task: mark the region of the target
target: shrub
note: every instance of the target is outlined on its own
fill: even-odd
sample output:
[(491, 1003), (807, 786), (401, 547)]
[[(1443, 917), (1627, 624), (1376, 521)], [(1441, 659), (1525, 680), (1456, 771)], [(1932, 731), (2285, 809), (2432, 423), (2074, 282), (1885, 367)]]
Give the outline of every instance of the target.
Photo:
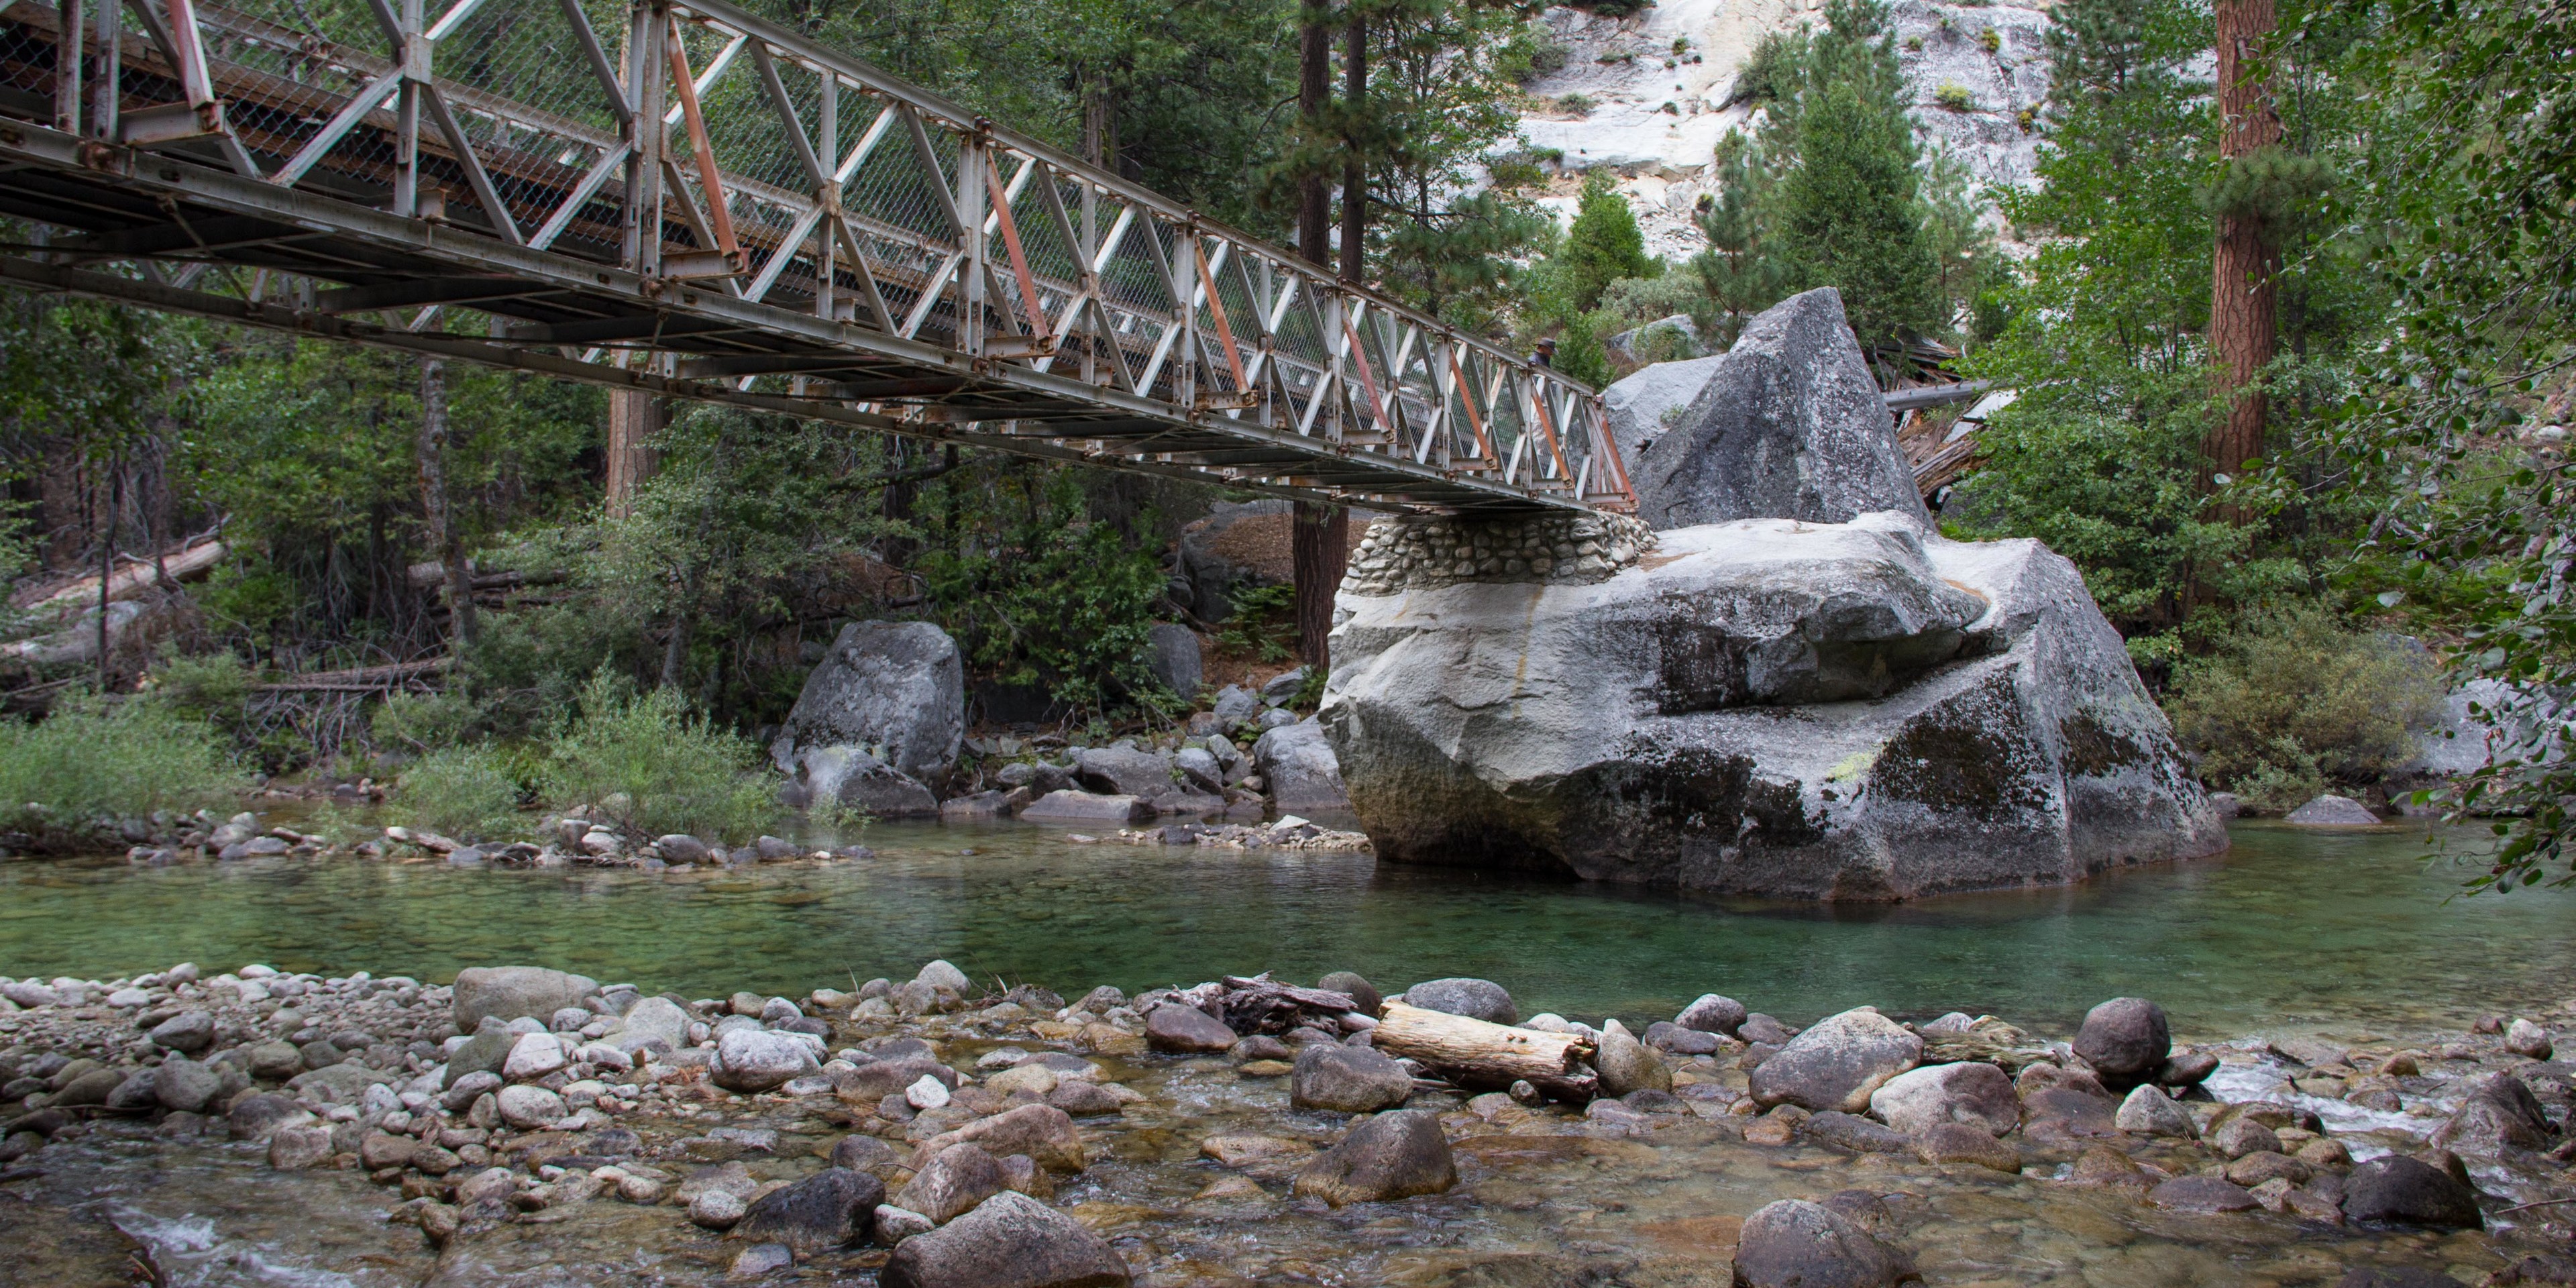
[(49, 717), (35, 724), (0, 719), (0, 830), (22, 832), (47, 849), (98, 841), (116, 819), (234, 805), (250, 785), (215, 730), (161, 703), (137, 698), (114, 704), (86, 695), (59, 702)]
[(1296, 635), (1293, 586), (1278, 584), (1246, 584), (1230, 592), (1231, 613), (1216, 633), (1217, 644), (1223, 651), (1252, 654), (1265, 664), (1286, 660)]
[(447, 747), (429, 752), (402, 773), (391, 800), (402, 822), (472, 842), (524, 834), (527, 822), (520, 809), (524, 792), (507, 757), (483, 747)]
[(2001, 41), (2000, 35), (1995, 28), (1988, 27), (1980, 30), (1977, 39), (1979, 45), (1989, 53), (1999, 52)]
[(558, 808), (583, 807), (633, 836), (647, 837), (678, 832), (737, 843), (752, 836), (775, 812), (769, 787), (752, 772), (758, 750), (748, 741), (688, 712), (683, 698), (667, 688), (638, 696), (622, 678), (602, 669), (580, 694), (579, 713), (557, 734), (541, 775), (542, 795)]
[(1910, 52), (1919, 53), (1924, 49), (1924, 42), (1922, 38), (1918, 36), (1909, 36), (1904, 42), (1906, 50)]
[(1554, 100), (1557, 111), (1578, 116), (1588, 115), (1596, 105), (1596, 101), (1589, 96), (1578, 92), (1563, 95)]
[(1936, 102), (1942, 107), (1953, 112), (1973, 111), (1976, 105), (1969, 90), (1954, 82), (1944, 82), (1935, 91)]
[(2266, 795), (2277, 808), (2290, 794), (2329, 786), (2360, 787), (2377, 782), (2414, 753), (2413, 732), (2428, 723), (2444, 697), (2434, 662), (2423, 650), (2384, 635), (2353, 629), (2322, 603), (2293, 603), (2250, 611), (2214, 655), (2181, 665), (2167, 709), (2180, 739), (2199, 756), (2202, 776), (2219, 787)]

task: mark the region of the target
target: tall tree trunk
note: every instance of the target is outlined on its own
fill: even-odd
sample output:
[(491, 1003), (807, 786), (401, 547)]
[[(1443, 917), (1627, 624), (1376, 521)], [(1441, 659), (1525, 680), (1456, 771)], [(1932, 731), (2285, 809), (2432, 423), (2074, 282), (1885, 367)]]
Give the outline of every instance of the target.
[[(1345, 555), (1347, 520), (1338, 507), (1314, 502), (1296, 501), (1292, 526), (1292, 586), (1299, 661), (1311, 666), (1328, 666), (1328, 644), (1333, 596)], [(1299, 108), (1307, 139), (1321, 140), (1329, 107), (1332, 34), (1326, 0), (1309, 0), (1301, 14)], [(1330, 190), (1321, 158), (1304, 168), (1299, 178), (1298, 249), (1302, 257), (1320, 268), (1332, 268)]]
[[(2220, 395), (2233, 395), (2223, 419), (2211, 429), (2205, 445), (2210, 475), (2233, 478), (2261, 452), (2267, 409), (2261, 392), (2250, 387), (2274, 356), (2279, 252), (2270, 230), (2258, 211), (2221, 212), (2217, 219), (2210, 339), (2217, 362), (2214, 378)], [(2274, 0), (2220, 0), (2215, 4), (2217, 73), (2222, 124), (2221, 155), (2231, 161), (2280, 142), (2283, 129), (2266, 84), (2250, 72), (2276, 27)]]
[(471, 646), (478, 637), (469, 571), (460, 535), (453, 521), (443, 458), (449, 438), (444, 361), (426, 357), (421, 362), (419, 391), (420, 413), (417, 453), (424, 512), (429, 538), (445, 570), (453, 646)]
[(1345, 29), (1344, 80), (1345, 137), (1339, 277), (1350, 285), (1363, 285), (1365, 236), (1367, 221), (1366, 168), (1359, 131), (1364, 128), (1367, 80), (1367, 20), (1355, 0), (1349, 7)]
[(612, 517), (626, 517), (630, 512), (637, 488), (657, 470), (658, 456), (650, 442), (668, 423), (668, 405), (644, 390), (611, 389), (609, 398), (606, 445), (606, 507)]
[(99, 533), (99, 590), (96, 638), (98, 669), (98, 689), (104, 695), (111, 687), (111, 669), (109, 615), (116, 528), (123, 502), (123, 473), (121, 461), (111, 457), (109, 465), (109, 492)]
[(1085, 159), (1096, 166), (1116, 172), (1117, 143), (1114, 96), (1105, 69), (1093, 67), (1084, 69), (1082, 76), (1083, 145)]

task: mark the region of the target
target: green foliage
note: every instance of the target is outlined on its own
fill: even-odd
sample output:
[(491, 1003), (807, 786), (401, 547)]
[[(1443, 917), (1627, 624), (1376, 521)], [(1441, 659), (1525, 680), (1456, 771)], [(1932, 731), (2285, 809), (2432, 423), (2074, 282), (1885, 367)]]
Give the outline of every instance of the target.
[(1569, 92), (1556, 98), (1553, 102), (1554, 109), (1560, 113), (1576, 116), (1588, 116), (1598, 104), (1591, 96), (1578, 92)]
[(2000, 33), (1994, 28), (1990, 26), (1980, 29), (1977, 38), (1979, 46), (1990, 53), (1998, 52), (2001, 44)]
[(1731, 345), (1746, 321), (1788, 295), (1791, 267), (1769, 245), (1766, 213), (1774, 184), (1773, 172), (1762, 160), (1757, 145), (1737, 131), (1730, 130), (1717, 148), (1716, 198), (1698, 213), (1697, 222), (1710, 245), (1689, 262), (1709, 300), (1704, 331), (1721, 347)]
[(226, 651), (191, 657), (169, 652), (153, 668), (142, 684), (152, 701), (182, 719), (203, 725), (216, 732), (237, 754), (258, 752), (248, 706), (256, 676), (238, 655)]
[(431, 694), (399, 693), (389, 695), (371, 714), (370, 739), (380, 749), (406, 748), (417, 754), (462, 747), (483, 724), (487, 714), (459, 688), (449, 688)]
[(1524, 86), (1561, 70), (1568, 64), (1571, 51), (1540, 23), (1523, 23), (1496, 54), (1496, 71), (1511, 83)]
[(1975, 110), (1976, 104), (1971, 92), (1965, 87), (1954, 82), (1944, 82), (1936, 88), (1934, 96), (1937, 103), (1948, 111), (1965, 112)]
[(1293, 586), (1281, 584), (1255, 585), (1247, 583), (1235, 589), (1230, 596), (1231, 612), (1217, 633), (1216, 642), (1225, 651), (1253, 654), (1266, 664), (1287, 660), (1296, 641)]
[(2269, 145), (2246, 155), (2222, 160), (2216, 176), (2198, 193), (2201, 206), (2213, 215), (2255, 218), (2282, 230), (2313, 220), (2333, 183), (2332, 166), (2323, 158), (2295, 153), (2278, 145)]
[(1587, 172), (1575, 218), (1553, 262), (1558, 274), (1553, 284), (1568, 312), (1589, 312), (1597, 306), (1604, 289), (1617, 279), (1648, 276), (1657, 271), (1653, 261), (1645, 254), (1642, 233), (1627, 202), (1617, 190), (1614, 177), (1607, 169)]
[(24, 832), (39, 845), (59, 847), (101, 842), (116, 819), (166, 810), (177, 812), (233, 807), (250, 786), (213, 730), (163, 703), (138, 698), (112, 704), (89, 694), (59, 700), (49, 717), (35, 724), (0, 718), (0, 831)]
[(691, 713), (678, 693), (665, 687), (640, 695), (623, 679), (603, 669), (583, 688), (578, 715), (567, 721), (550, 743), (540, 785), (546, 803), (558, 808), (586, 807), (633, 837), (683, 833), (740, 844), (776, 814), (771, 786), (753, 771), (759, 752), (749, 741)]
[(403, 771), (388, 802), (405, 825), (423, 827), (461, 840), (478, 841), (511, 838), (527, 833), (529, 821), (520, 808), (526, 788), (512, 772), (514, 761), (486, 747), (444, 747), (422, 756)]
[(1804, 27), (1794, 32), (1768, 31), (1762, 35), (1738, 72), (1730, 102), (1751, 102), (1757, 105), (1778, 102), (1791, 97), (1798, 91), (1804, 75), (1803, 60), (1809, 37)]
[(2211, 657), (2183, 666), (2166, 706), (2179, 738), (2198, 756), (2203, 777), (2222, 787), (2247, 785), (2276, 797), (2318, 781), (2353, 789), (2375, 784), (2414, 753), (2413, 735), (2437, 710), (2444, 694), (2430, 656), (2384, 634), (2350, 627), (2331, 608), (2313, 601), (2292, 601), (2250, 611)]

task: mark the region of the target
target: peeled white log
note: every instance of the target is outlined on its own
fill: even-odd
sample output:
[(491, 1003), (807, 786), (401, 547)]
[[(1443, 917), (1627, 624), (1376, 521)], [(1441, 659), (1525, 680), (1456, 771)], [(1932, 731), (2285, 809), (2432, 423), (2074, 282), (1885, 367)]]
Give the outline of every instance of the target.
[(1592, 1047), (1578, 1034), (1545, 1032), (1502, 1025), (1389, 1001), (1384, 1004), (1378, 1024), (1371, 1032), (1371, 1046), (1391, 1056), (1411, 1058), (1464, 1082), (1506, 1084), (1519, 1079), (1541, 1084), (1562, 1083), (1583, 1072), (1581, 1062), (1592, 1054)]

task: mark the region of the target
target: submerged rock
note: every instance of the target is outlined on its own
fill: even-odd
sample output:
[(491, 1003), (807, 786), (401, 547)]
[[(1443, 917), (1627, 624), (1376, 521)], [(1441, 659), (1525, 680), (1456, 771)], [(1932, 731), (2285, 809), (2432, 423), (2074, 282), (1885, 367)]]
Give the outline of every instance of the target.
[(1398, 1062), (1371, 1048), (1316, 1042), (1297, 1051), (1291, 1075), (1291, 1105), (1297, 1107), (1348, 1113), (1369, 1113), (1401, 1106), (1413, 1093), (1412, 1077)]
[(1741, 1288), (1885, 1288), (1915, 1276), (1910, 1259), (1866, 1230), (1861, 1223), (1820, 1203), (1792, 1199), (1768, 1203), (1745, 1220), (1734, 1259), (1734, 1283)]
[(1418, 1110), (1398, 1110), (1361, 1120), (1339, 1143), (1319, 1155), (1298, 1172), (1293, 1188), (1298, 1195), (1318, 1198), (1335, 1207), (1446, 1192), (1458, 1179), (1454, 1157), (1434, 1114)]
[(904, 1238), (880, 1274), (882, 1288), (1110, 1288), (1131, 1283), (1131, 1270), (1105, 1240), (1078, 1221), (1033, 1198), (1005, 1190), (944, 1227)]
[(885, 1185), (873, 1175), (836, 1166), (751, 1201), (731, 1230), (736, 1238), (784, 1243), (800, 1255), (837, 1248), (869, 1235), (876, 1206), (885, 1200)]
[(2343, 1214), (2355, 1222), (2421, 1225), (2438, 1228), (2476, 1228), (2484, 1225), (2474, 1190), (2447, 1172), (2420, 1160), (2399, 1155), (2387, 1155), (2359, 1164), (2344, 1178)]

